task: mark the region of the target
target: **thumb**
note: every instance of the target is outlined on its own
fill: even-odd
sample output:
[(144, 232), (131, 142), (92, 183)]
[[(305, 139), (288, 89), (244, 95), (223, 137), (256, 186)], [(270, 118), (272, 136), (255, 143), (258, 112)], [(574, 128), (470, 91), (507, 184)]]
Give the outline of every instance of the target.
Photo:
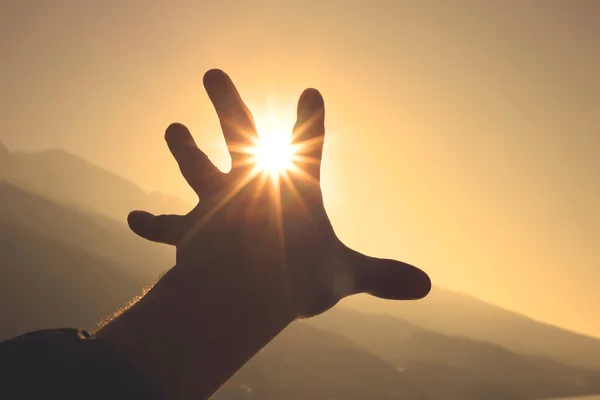
[(431, 281), (428, 275), (420, 269), (414, 266), (396, 260), (375, 258), (367, 256), (351, 249), (347, 248), (346, 260), (355, 271), (356, 285), (357, 292), (367, 293), (380, 298), (395, 300), (414, 300), (423, 298), (428, 294), (431, 288)]
[(185, 216), (175, 215), (160, 215), (156, 216), (144, 211), (133, 211), (128, 216), (128, 225), (132, 231), (143, 238), (151, 241), (173, 245), (177, 245), (187, 231), (188, 225)]

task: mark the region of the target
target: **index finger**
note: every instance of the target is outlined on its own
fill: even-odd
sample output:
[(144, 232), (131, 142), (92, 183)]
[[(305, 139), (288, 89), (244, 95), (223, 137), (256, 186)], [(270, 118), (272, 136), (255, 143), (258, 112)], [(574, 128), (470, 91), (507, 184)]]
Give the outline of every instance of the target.
[(242, 168), (247, 168), (251, 163), (251, 158), (248, 149), (255, 145), (258, 138), (253, 118), (249, 110), (243, 101), (235, 86), (227, 74), (218, 69), (208, 70), (204, 76), (203, 82), (208, 95), (215, 108), (220, 121), (224, 137), (232, 159), (232, 170)]

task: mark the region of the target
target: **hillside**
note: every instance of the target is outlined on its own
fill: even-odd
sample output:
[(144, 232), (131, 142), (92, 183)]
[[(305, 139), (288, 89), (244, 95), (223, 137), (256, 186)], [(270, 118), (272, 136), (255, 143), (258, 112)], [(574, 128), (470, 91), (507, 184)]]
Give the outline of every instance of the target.
[(512, 398), (541, 398), (592, 393), (598, 393), (600, 382), (600, 374), (583, 368), (577, 368), (546, 359), (519, 354), (494, 344), (461, 337), (446, 335), (426, 330), (408, 322), (391, 316), (357, 312), (343, 306), (339, 306), (326, 314), (312, 319), (308, 323), (322, 329), (347, 337), (410, 376), (413, 382), (417, 382), (430, 387), (428, 394), (436, 396), (456, 392), (465, 393), (470, 392), (475, 385), (485, 387), (489, 384), (496, 388), (503, 387), (511, 390)]
[(398, 371), (392, 366), (339, 335), (318, 329), (303, 321), (294, 323), (272, 342), (231, 379), (213, 399), (242, 399), (288, 399), (292, 400), (315, 399), (427, 399), (424, 389)]
[(80, 249), (93, 256), (107, 261), (113, 265), (120, 265), (124, 273), (131, 275), (148, 283), (155, 281), (159, 274), (173, 265), (174, 251), (172, 247), (151, 243), (138, 237), (123, 223), (119, 223), (103, 215), (83, 212), (46, 199), (1, 181), (0, 182), (0, 221), (17, 226)]
[(46, 197), (63, 202), (73, 207), (79, 207), (85, 210), (103, 214), (123, 222), (130, 210), (141, 209), (156, 213), (186, 214), (191, 209), (191, 205), (175, 197), (157, 193), (147, 193), (131, 182), (119, 176), (93, 164), (77, 156), (62, 150), (50, 150), (34, 153), (10, 152), (0, 144), (0, 178)]
[(600, 369), (600, 340), (536, 321), (521, 315), (484, 302), (473, 297), (453, 292), (434, 286), (431, 292), (425, 299), (414, 302), (387, 302), (367, 296), (357, 296), (344, 302), (347, 305), (361, 311), (384, 313), (395, 316), (425, 328), (446, 334), (461, 336), (494, 343), (516, 351), (578, 365)]
[(22, 228), (5, 222), (0, 222), (0, 257), (1, 261), (0, 299), (0, 341), (31, 330), (56, 327), (78, 327), (91, 328), (101, 319), (113, 313), (142, 291), (143, 283), (127, 274), (112, 264), (92, 256), (76, 248)]

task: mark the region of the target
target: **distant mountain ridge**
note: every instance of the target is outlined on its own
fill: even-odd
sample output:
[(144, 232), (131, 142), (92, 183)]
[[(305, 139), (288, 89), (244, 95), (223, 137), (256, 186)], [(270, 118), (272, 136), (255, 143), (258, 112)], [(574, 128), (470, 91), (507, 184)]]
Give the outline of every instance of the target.
[(49, 150), (31, 153), (21, 152), (9, 152), (7, 148), (0, 143), (0, 178), (46, 197), (61, 201), (67, 204), (106, 215), (123, 222), (130, 210), (141, 209), (156, 213), (185, 214), (191, 210), (191, 205), (176, 197), (158, 193), (147, 193), (133, 183), (78, 156), (62, 150)]
[(145, 283), (154, 282), (160, 273), (173, 266), (174, 260), (174, 248), (160, 244), (152, 243), (133, 234), (126, 225), (103, 215), (82, 211), (37, 195), (19, 187), (0, 181), (0, 221), (46, 236), (56, 242), (60, 242), (84, 251), (94, 257), (102, 259), (119, 268), (125, 273)]
[(398, 371), (390, 364), (372, 354), (341, 335), (317, 328), (301, 320), (294, 323), (277, 337), (251, 360), (214, 396), (214, 400), (271, 399), (288, 399), (293, 400), (316, 399), (346, 399), (350, 400), (377, 399), (419, 400), (432, 399), (420, 382), (415, 382)]
[(396, 302), (392, 304), (372, 297), (362, 295), (344, 300), (345, 304), (357, 310), (387, 314), (398, 317), (424, 328), (450, 335), (456, 335), (497, 344), (515, 351), (552, 359), (570, 364), (600, 369), (600, 339), (572, 332), (562, 328), (540, 322), (525, 316), (479, 300), (471, 296), (450, 291), (434, 285), (429, 295), (424, 299), (414, 302)]
[(73, 327), (92, 329), (102, 319), (111, 315), (118, 309), (124, 306), (143, 289), (144, 282), (134, 277), (108, 262), (93, 256), (80, 249), (4, 221), (0, 221), (0, 257), (2, 261), (0, 272), (3, 278), (0, 282), (0, 340), (4, 340), (19, 334), (38, 329)]
[(431, 386), (427, 393), (443, 398), (453, 391), (469, 390), (470, 382), (485, 382), (504, 386), (529, 398), (543, 398), (557, 396), (567, 396), (580, 390), (589, 393), (596, 393), (600, 388), (600, 372), (580, 367), (574, 367), (558, 362), (512, 351), (498, 345), (483, 341), (479, 341), (460, 336), (447, 335), (422, 328), (405, 320), (383, 314), (374, 314), (355, 311), (341, 304), (327, 313), (306, 321), (315, 327), (344, 336), (361, 345), (405, 374), (412, 376), (412, 381), (421, 383), (424, 387)]

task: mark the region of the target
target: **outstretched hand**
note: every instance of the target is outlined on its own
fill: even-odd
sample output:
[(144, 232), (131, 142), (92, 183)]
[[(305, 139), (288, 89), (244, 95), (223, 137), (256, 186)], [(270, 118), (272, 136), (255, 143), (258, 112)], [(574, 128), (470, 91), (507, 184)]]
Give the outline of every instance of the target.
[(214, 273), (230, 283), (222, 288), (225, 296), (240, 296), (242, 300), (259, 301), (290, 320), (322, 313), (348, 295), (365, 292), (381, 298), (401, 300), (422, 298), (428, 294), (431, 284), (428, 275), (416, 267), (398, 261), (368, 257), (345, 246), (337, 237), (325, 211), (320, 184), (320, 167), (324, 138), (324, 101), (316, 89), (306, 89), (299, 99), (297, 117), (292, 136), (296, 153), (292, 167), (276, 176), (257, 170), (251, 151), (258, 138), (252, 115), (242, 100), (230, 78), (221, 70), (211, 70), (204, 75), (204, 86), (216, 110), (232, 160), (232, 170), (228, 173), (220, 172), (196, 145), (188, 129), (180, 124), (170, 124), (165, 135), (166, 141), (184, 177), (200, 198), (199, 204), (187, 215), (154, 215), (141, 211), (134, 211), (128, 216), (129, 225), (134, 232), (147, 239), (177, 246), (177, 265), (191, 270), (202, 292), (202, 285), (212, 286)]

